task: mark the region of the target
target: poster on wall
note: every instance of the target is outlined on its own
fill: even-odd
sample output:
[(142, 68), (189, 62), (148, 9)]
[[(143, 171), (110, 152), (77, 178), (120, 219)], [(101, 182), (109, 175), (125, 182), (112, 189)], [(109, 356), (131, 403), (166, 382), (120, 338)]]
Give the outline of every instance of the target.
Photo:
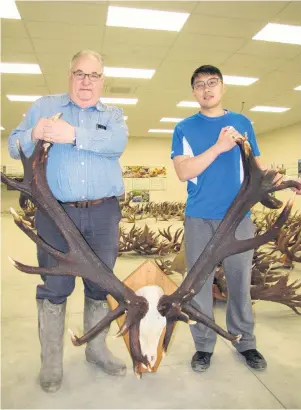
[(123, 178), (149, 178), (149, 167), (147, 166), (124, 166), (123, 169)]
[(156, 167), (150, 167), (150, 190), (155, 191), (162, 191), (167, 189), (167, 182), (166, 184), (167, 178), (166, 179), (167, 173), (167, 171), (165, 166), (158, 166)]
[(149, 202), (150, 200), (150, 194), (149, 190), (133, 190), (126, 193), (126, 200), (129, 201), (129, 200), (134, 203), (138, 203)]
[(150, 181), (150, 190), (155, 191), (162, 191), (167, 189), (167, 179), (165, 178), (151, 178)]
[(149, 178), (134, 178), (130, 181), (132, 181), (132, 189), (135, 190), (149, 190), (150, 188), (150, 182)]
[(162, 167), (150, 167), (149, 172), (150, 178), (166, 178), (167, 174), (167, 171), (165, 166), (160, 166)]
[(124, 184), (124, 188), (126, 192), (131, 191), (133, 188), (133, 180), (129, 178), (126, 178), (123, 180)]

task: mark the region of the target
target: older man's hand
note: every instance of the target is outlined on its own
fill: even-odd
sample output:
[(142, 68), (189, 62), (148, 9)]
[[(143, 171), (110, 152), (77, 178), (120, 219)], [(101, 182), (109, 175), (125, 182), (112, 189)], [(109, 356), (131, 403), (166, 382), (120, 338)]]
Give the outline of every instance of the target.
[(61, 144), (72, 143), (74, 142), (75, 135), (75, 131), (74, 127), (64, 120), (60, 119), (53, 121), (49, 119), (47, 122), (43, 123), (43, 129), (42, 138), (38, 138), (53, 143), (57, 143)]

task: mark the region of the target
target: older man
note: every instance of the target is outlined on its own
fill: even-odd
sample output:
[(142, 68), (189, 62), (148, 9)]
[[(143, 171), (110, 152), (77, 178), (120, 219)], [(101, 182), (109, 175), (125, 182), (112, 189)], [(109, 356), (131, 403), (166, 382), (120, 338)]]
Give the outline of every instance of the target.
[[(51, 191), (74, 222), (91, 247), (104, 263), (113, 269), (117, 256), (119, 231), (118, 227), (121, 215), (117, 198), (124, 190), (119, 159), (126, 146), (128, 132), (121, 109), (103, 104), (99, 101), (104, 84), (103, 63), (102, 57), (97, 53), (87, 49), (78, 53), (72, 58), (69, 76), (69, 93), (45, 96), (36, 101), (27, 112), (25, 118), (9, 137), (9, 151), (12, 158), (20, 159), (16, 143), (18, 139), (26, 156), (32, 153), (36, 142), (40, 139), (51, 142), (53, 146), (49, 155), (47, 170), (47, 178)], [(37, 286), (37, 300), (42, 363), (40, 374), (40, 384), (44, 391), (53, 392), (60, 388), (63, 375), (63, 341), (66, 305), (66, 299), (73, 292), (75, 285), (75, 278), (70, 276), (52, 276), (42, 275), (43, 284)], [(111, 375), (126, 375), (126, 366), (109, 351), (105, 343), (107, 330), (86, 345), (86, 359)], [(87, 280), (83, 280), (85, 289), (84, 328), (86, 333), (107, 313), (106, 291)], [(55, 248), (65, 252), (67, 245), (51, 221), (38, 211), (36, 217), (36, 224), (39, 236)], [(54, 266), (56, 261), (38, 246), (38, 257), (39, 265), (46, 268)], [(48, 118), (58, 113), (62, 113), (61, 118), (54, 122)]]

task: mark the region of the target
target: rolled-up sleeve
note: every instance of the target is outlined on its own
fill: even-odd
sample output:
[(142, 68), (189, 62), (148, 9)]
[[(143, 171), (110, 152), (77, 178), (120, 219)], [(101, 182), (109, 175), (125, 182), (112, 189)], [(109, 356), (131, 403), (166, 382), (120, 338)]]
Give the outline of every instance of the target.
[(112, 114), (110, 119), (105, 129), (98, 130), (79, 127), (75, 127), (76, 144), (76, 148), (91, 151), (105, 157), (115, 157), (117, 158), (121, 156), (126, 146), (128, 138), (128, 128), (124, 119), (123, 110), (115, 107), (113, 107)]

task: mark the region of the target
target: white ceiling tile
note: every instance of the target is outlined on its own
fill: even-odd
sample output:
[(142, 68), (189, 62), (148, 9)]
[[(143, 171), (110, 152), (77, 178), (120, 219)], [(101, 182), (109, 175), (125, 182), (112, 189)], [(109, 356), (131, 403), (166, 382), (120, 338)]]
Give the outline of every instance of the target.
[(184, 34), (185, 33), (193, 33), (210, 35), (215, 36), (221, 36), (248, 39), (252, 38), (256, 33), (264, 27), (264, 25), (260, 20), (259, 22), (255, 21), (244, 20), (243, 24), (240, 24), (237, 19), (218, 17), (206, 15), (194, 14), (189, 17), (188, 20), (182, 30)]
[(22, 20), (5, 19), (1, 19), (1, 37), (26, 38), (28, 37), (28, 34)]
[(105, 43), (113, 43), (126, 46), (126, 45), (161, 46), (171, 46), (177, 37), (178, 33), (174, 32), (160, 31), (154, 30), (134, 29), (130, 28), (110, 27), (106, 27), (105, 32), (104, 39)]
[(85, 25), (94, 26), (103, 26), (105, 23), (107, 11), (106, 3), (97, 2), (69, 1), (22, 1), (18, 3), (18, 9), (23, 20), (28, 21), (45, 22), (49, 22)]
[(188, 33), (181, 32), (174, 43), (171, 49), (179, 49), (183, 50), (188, 48), (195, 51), (200, 50), (230, 52), (234, 52), (240, 49), (246, 42), (246, 40), (242, 38), (236, 38), (224, 36), (212, 35), (204, 35), (200, 34)]
[(90, 37), (88, 36), (86, 37), (83, 36), (75, 41), (67, 41), (60, 39), (46, 39), (32, 38), (32, 42), (37, 53), (44, 53), (57, 55), (62, 54), (67, 54), (70, 58), (77, 52), (84, 49), (91, 49), (101, 53), (101, 49), (102, 41), (98, 38)]
[(194, 50), (190, 48), (182, 49), (180, 53), (180, 48), (171, 49), (165, 61), (172, 63), (173, 61), (178, 62), (192, 62), (196, 69), (201, 65), (208, 64), (212, 65), (219, 66), (224, 63), (231, 54), (226, 52), (218, 51), (211, 51), (207, 49), (202, 49), (202, 46)]
[(276, 69), (279, 71), (289, 73), (301, 73), (301, 54), (296, 57), (290, 60), (285, 60), (281, 66)]
[(6, 94), (14, 94), (21, 95), (25, 94), (32, 95), (39, 95), (39, 90), (43, 90), (43, 94), (48, 92), (45, 81), (43, 75), (32, 75), (26, 74), (28, 75), (18, 74), (2, 74), (1, 78), (2, 82), (2, 92)]
[(246, 45), (242, 47), (239, 51), (240, 54), (247, 54), (267, 57), (268, 56), (278, 58), (280, 57), (284, 59), (291, 59), (297, 56), (300, 52), (300, 45), (285, 44), (255, 40), (250, 40)]
[(2, 46), (1, 53), (2, 61), (5, 61), (5, 56), (8, 55), (12, 55), (14, 59), (15, 58), (17, 54), (34, 54), (35, 50), (34, 49), (31, 41), (28, 37), (20, 38), (17, 39), (12, 37), (9, 37), (4, 40), (2, 37)]
[(103, 27), (101, 26), (82, 26), (80, 27), (76, 24), (68, 24), (52, 22), (35, 22), (27, 21), (26, 24), (29, 34), (32, 38), (47, 39), (59, 39), (63, 41), (68, 41), (73, 44), (82, 38), (83, 35), (90, 38), (97, 38), (101, 43), (102, 39)]
[(300, 25), (301, 23), (301, 2), (299, 1), (290, 1), (284, 9), (276, 16), (275, 17), (272, 22), (277, 23), (293, 25)]
[(281, 58), (277, 58), (264, 56), (257, 56), (246, 54), (235, 53), (223, 64), (222, 69), (224, 74), (234, 75), (251, 76), (259, 76), (275, 70), (282, 66), (286, 60)]
[(209, 1), (211, 2), (205, 1), (206, 2), (201, 1), (198, 5), (194, 11), (194, 13), (224, 17), (229, 17), (238, 19), (243, 20), (263, 20), (270, 19), (277, 15), (285, 7), (286, 7), (289, 2), (277, 1), (257, 1), (256, 3), (253, 1), (240, 1), (239, 4), (235, 1)]

